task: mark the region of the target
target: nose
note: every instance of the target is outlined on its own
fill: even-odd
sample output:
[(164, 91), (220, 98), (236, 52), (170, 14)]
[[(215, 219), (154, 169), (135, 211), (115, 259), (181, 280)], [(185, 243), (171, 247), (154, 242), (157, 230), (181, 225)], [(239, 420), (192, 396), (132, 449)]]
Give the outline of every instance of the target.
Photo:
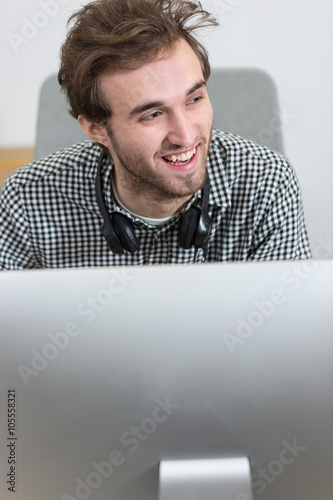
[(183, 147), (189, 147), (193, 146), (197, 135), (193, 116), (191, 119), (191, 113), (184, 111), (176, 111), (169, 117), (168, 124), (168, 131), (167, 138), (169, 142), (175, 145)]

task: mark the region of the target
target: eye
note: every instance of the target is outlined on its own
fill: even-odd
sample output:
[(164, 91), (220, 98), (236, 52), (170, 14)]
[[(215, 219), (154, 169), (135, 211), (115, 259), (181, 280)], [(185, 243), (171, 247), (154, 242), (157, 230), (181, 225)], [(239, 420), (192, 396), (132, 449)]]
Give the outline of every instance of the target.
[(162, 113), (159, 111), (155, 111), (150, 114), (140, 118), (140, 121), (153, 121), (157, 119)]
[(187, 103), (189, 104), (194, 104), (198, 102), (204, 98), (202, 97), (204, 96), (201, 95), (197, 96), (192, 99)]

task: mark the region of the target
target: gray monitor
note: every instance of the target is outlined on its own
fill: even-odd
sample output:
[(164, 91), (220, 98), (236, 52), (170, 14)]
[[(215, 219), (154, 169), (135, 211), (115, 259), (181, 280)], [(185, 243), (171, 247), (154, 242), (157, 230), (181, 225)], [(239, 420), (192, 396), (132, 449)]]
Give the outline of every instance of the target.
[(331, 500), (333, 495), (333, 261), (216, 264), (7, 272), (0, 273), (1, 340), (0, 381), (1, 476), (0, 495), (1, 500), (136, 500), (203, 499), (266, 500)]

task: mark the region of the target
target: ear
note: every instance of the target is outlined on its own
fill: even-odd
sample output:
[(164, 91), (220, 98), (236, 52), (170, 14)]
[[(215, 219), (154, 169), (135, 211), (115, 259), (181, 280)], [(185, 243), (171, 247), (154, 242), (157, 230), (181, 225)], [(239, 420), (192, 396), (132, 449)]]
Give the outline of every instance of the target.
[(84, 131), (87, 136), (96, 142), (103, 144), (107, 147), (109, 146), (109, 142), (107, 133), (104, 127), (96, 123), (89, 120), (82, 115), (78, 115), (78, 121), (80, 125)]

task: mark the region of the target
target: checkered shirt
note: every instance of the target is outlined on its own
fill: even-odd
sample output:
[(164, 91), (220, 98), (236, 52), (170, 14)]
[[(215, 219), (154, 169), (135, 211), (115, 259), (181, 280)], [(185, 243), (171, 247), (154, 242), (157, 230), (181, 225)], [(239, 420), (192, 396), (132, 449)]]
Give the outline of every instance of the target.
[[(125, 214), (131, 219), (140, 243), (140, 249), (135, 253), (114, 254), (110, 251), (101, 232), (102, 220), (95, 194), (95, 180), (100, 149), (94, 142), (88, 140), (62, 150), (43, 159), (29, 163), (17, 169), (4, 183), (0, 196), (0, 269), (49, 268), (65, 268), (69, 267), (190, 263), (202, 261), (203, 251), (195, 252), (194, 247), (186, 250), (179, 246), (178, 237), (181, 214), (176, 215), (161, 226), (152, 226), (130, 215), (113, 200), (110, 188), (112, 161), (105, 160), (102, 167), (103, 191), (109, 213), (117, 211)], [(214, 131), (207, 160), (207, 165), (211, 186), (209, 202), (209, 212), (212, 219), (212, 229), (208, 245), (207, 262), (295, 259), (311, 257), (304, 217), (299, 185), (293, 169), (284, 156), (230, 133)]]

